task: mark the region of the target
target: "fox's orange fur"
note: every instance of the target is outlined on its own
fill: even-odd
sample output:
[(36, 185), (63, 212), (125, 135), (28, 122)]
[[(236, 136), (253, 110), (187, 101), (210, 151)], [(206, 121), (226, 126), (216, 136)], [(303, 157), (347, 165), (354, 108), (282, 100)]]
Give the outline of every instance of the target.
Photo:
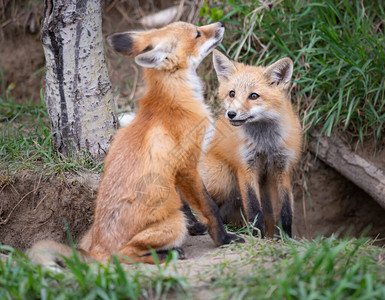
[[(147, 84), (147, 91), (139, 103), (139, 109), (135, 118), (130, 125), (119, 130), (115, 137), (105, 160), (104, 171), (98, 191), (93, 225), (80, 244), (80, 248), (90, 257), (98, 261), (105, 261), (115, 253), (123, 262), (136, 261), (155, 263), (149, 252), (151, 248), (160, 253), (166, 250), (180, 247), (186, 234), (185, 218), (181, 210), (182, 203), (176, 188), (178, 188), (183, 197), (200, 215), (216, 245), (228, 243), (237, 237), (226, 232), (218, 214), (216, 205), (208, 195), (197, 170), (197, 164), (201, 154), (206, 131), (211, 121), (210, 111), (203, 102), (202, 88), (200, 80), (195, 73), (195, 69), (203, 58), (216, 47), (222, 39), (224, 29), (221, 23), (198, 27), (191, 24), (178, 22), (161, 29), (138, 33), (130, 32), (113, 34), (108, 40), (110, 46), (120, 53), (133, 57), (138, 64), (144, 67), (144, 78)], [(44, 249), (44, 242), (40, 242), (32, 250), (30, 256), (41, 263), (47, 263), (35, 249)], [(55, 247), (50, 244), (49, 250)]]
[(230, 60), (218, 51), (214, 51), (213, 58), (216, 71), (220, 82), (219, 97), (224, 104), (226, 110), (225, 117), (220, 117), (215, 124), (216, 129), (214, 138), (201, 160), (199, 169), (209, 193), (220, 207), (220, 213), (225, 222), (242, 223), (241, 208), (247, 222), (254, 222), (257, 215), (256, 227), (264, 234), (265, 228), (268, 236), (273, 236), (276, 224), (281, 223), (282, 227), (290, 236), (293, 211), (293, 199), (291, 183), (291, 174), (294, 165), (297, 161), (301, 152), (302, 134), (298, 119), (290, 101), (287, 91), (292, 73), (292, 61), (286, 57), (267, 67), (245, 65)]

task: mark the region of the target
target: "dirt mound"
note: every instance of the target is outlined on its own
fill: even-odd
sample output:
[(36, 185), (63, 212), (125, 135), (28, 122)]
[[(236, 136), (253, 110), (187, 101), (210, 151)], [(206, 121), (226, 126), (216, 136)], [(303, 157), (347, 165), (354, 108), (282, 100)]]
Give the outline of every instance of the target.
[[(19, 250), (24, 250), (32, 245), (34, 241), (47, 238), (62, 242), (67, 243), (67, 235), (63, 221), (64, 217), (68, 223), (70, 231), (75, 241), (79, 240), (92, 223), (94, 203), (97, 188), (101, 175), (93, 174), (71, 175), (43, 179), (42, 174), (19, 174), (10, 181), (9, 177), (5, 175), (0, 175), (0, 243), (10, 245)], [(318, 160), (311, 160), (314, 166), (306, 173), (306, 179), (308, 194), (297, 184), (294, 189), (295, 203), (295, 212), (293, 232), (295, 236), (302, 236), (309, 238), (322, 234), (327, 236), (336, 232), (342, 235), (348, 233), (354, 236), (360, 236), (367, 227), (371, 227), (367, 235), (373, 238), (383, 238), (385, 233), (385, 211), (365, 193), (333, 170)]]
[(47, 179), (43, 179), (41, 174), (21, 174), (9, 180), (8, 176), (0, 175), (0, 243), (10, 245), (17, 249), (24, 250), (32, 245), (32, 243), (38, 240), (47, 238), (63, 242), (67, 242), (67, 236), (63, 218), (68, 222), (70, 231), (75, 240), (83, 234), (91, 224), (93, 219), (93, 215), (94, 199), (96, 195), (96, 189), (99, 179), (99, 175), (76, 176), (72, 175), (67, 178), (63, 178), (55, 177)]

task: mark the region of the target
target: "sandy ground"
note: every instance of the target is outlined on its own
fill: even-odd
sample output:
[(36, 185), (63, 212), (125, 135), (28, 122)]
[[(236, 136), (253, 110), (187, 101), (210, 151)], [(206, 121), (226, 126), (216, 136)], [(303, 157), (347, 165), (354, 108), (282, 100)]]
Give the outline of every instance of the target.
[[(222, 276), (224, 271), (219, 268), (215, 268), (216, 265), (221, 264), (227, 265), (227, 263), (232, 262), (232, 266), (236, 267), (240, 258), (242, 255), (242, 250), (235, 245), (228, 245), (220, 247), (216, 247), (209, 234), (201, 236), (188, 236), (182, 247), (185, 252), (186, 259), (177, 261), (176, 268), (177, 273), (182, 276), (187, 278), (187, 280), (192, 289), (194, 299), (207, 299), (215, 297), (210, 289), (210, 285), (215, 281), (217, 277)], [(146, 265), (140, 264), (139, 268), (157, 269), (159, 266), (151, 265)], [(248, 267), (244, 265), (239, 265), (240, 272), (247, 272)], [(137, 268), (139, 267), (131, 265), (126, 265), (126, 269)], [(249, 237), (243, 236), (247, 244), (249, 240)], [(167, 269), (173, 269), (173, 265), (169, 265)], [(265, 243), (267, 240), (260, 240), (260, 243)]]
[[(226, 245), (221, 247), (216, 247), (210, 236), (207, 234), (200, 236), (188, 236), (182, 246), (182, 247), (185, 252), (186, 259), (178, 260), (176, 267), (179, 274), (188, 277), (196, 277), (199, 275), (203, 275), (202, 270), (207, 270), (210, 266), (226, 261), (239, 259), (240, 255), (239, 251), (236, 250), (236, 247), (230, 245)], [(157, 266), (149, 265), (145, 265), (151, 268), (158, 268)], [(132, 266), (127, 264), (127, 268), (135, 268)], [(245, 237), (246, 241), (249, 237)]]
[[(177, 261), (176, 266), (176, 270), (179, 275), (186, 277), (189, 284), (192, 287), (193, 299), (215, 299), (215, 296), (210, 288), (211, 284), (216, 280), (216, 277), (223, 276), (223, 273), (215, 273), (220, 271), (215, 266), (222, 263), (226, 264), (231, 261), (235, 267), (237, 265), (236, 261), (242, 256), (242, 251), (234, 245), (228, 245), (220, 247), (216, 247), (209, 234), (201, 236), (187, 236), (186, 240), (182, 246), (185, 252), (186, 259)], [(139, 264), (139, 266), (125, 265), (125, 269), (146, 268), (151, 270), (157, 270), (159, 266)], [(178, 299), (180, 299), (172, 293), (168, 295), (167, 299), (174, 299), (174, 295)], [(239, 266), (243, 272), (247, 270), (247, 266)], [(170, 264), (167, 268), (167, 270), (173, 270), (173, 266)], [(247, 243), (249, 239), (248, 237), (244, 237)], [(264, 243), (263, 239), (260, 243)]]
[(220, 263), (224, 261), (237, 260), (241, 256), (240, 252), (235, 249), (235, 247), (228, 246), (216, 247), (214, 243), (209, 235), (204, 235), (202, 236), (188, 236), (182, 247), (184, 249), (186, 256), (186, 260), (178, 260), (177, 269), (179, 274), (189, 277), (195, 277), (198, 275), (205, 275), (202, 271), (206, 272), (209, 267)]

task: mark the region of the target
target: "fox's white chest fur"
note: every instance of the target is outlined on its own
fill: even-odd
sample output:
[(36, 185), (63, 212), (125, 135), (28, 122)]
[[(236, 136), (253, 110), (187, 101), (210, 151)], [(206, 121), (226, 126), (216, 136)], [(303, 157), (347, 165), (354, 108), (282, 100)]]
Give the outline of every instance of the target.
[[(205, 131), (202, 143), (202, 152), (205, 152), (208, 147), (214, 136), (215, 130), (215, 122), (212, 117), (210, 108), (204, 103), (203, 90), (203, 86), (201, 80), (196, 73), (196, 71), (191, 68), (188, 72), (188, 82), (192, 92), (193, 97), (196, 101), (200, 102), (204, 112), (201, 122), (203, 124), (208, 123), (204, 129)], [(199, 124), (196, 125), (199, 126)]]

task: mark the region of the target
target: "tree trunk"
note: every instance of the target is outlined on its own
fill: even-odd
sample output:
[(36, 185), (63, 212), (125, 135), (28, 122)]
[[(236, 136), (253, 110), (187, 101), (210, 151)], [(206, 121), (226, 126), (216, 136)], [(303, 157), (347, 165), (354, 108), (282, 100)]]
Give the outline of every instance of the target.
[(103, 46), (101, 8), (101, 0), (45, 0), (41, 35), (46, 61), (46, 88), (44, 97), (51, 122), (55, 141), (55, 146), (61, 153), (68, 155), (75, 152), (80, 153), (86, 150), (95, 160), (101, 160), (105, 155), (110, 143), (112, 135), (119, 125), (114, 110), (114, 101), (109, 77), (106, 65)]

